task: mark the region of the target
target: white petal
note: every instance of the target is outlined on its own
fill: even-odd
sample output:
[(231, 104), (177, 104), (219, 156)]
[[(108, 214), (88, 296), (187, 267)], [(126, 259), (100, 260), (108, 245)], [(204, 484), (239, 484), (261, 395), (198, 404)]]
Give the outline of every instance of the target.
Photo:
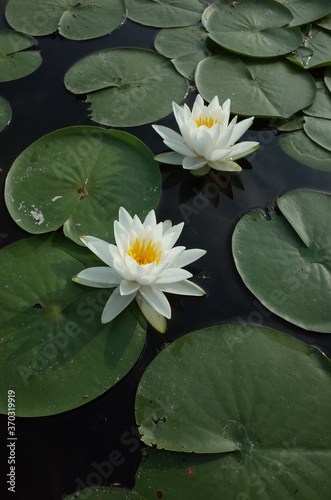
[(206, 158), (208, 161), (209, 164), (210, 162), (211, 161), (217, 161), (230, 156), (232, 152), (231, 148), (228, 149), (216, 150), (208, 154), (206, 154)]
[(122, 279), (117, 272), (109, 267), (91, 267), (83, 270), (77, 275), (72, 278), (74, 282), (84, 285), (93, 287), (102, 288), (111, 288), (118, 285)]
[(198, 119), (201, 113), (204, 106), (204, 101), (200, 94), (198, 94), (195, 100), (192, 110), (192, 118), (194, 121)]
[(135, 297), (136, 293), (129, 295), (120, 295), (119, 288), (118, 286), (112, 294), (108, 300), (105, 306), (101, 317), (101, 321), (103, 324), (107, 323), (111, 321), (127, 307)]
[(153, 129), (164, 139), (168, 139), (172, 140), (179, 141), (179, 142), (183, 140), (181, 135), (177, 132), (172, 129), (168, 128), (168, 127), (156, 125), (152, 125)]
[(171, 316), (171, 310), (170, 305), (167, 299), (161, 290), (158, 286), (153, 285), (151, 286), (147, 286), (145, 287), (141, 286), (139, 292), (149, 305), (159, 313), (169, 319)]
[(197, 154), (183, 142), (179, 142), (172, 140), (168, 139), (170, 140), (164, 140), (164, 143), (171, 149), (176, 152), (185, 156), (189, 156), (193, 157)]
[(254, 151), (259, 147), (259, 143), (258, 142), (250, 141), (243, 141), (232, 146), (230, 156), (232, 160), (235, 160), (244, 157), (242, 156), (246, 156)]
[(148, 226), (148, 225), (152, 227), (153, 229), (157, 224), (155, 212), (154, 210), (151, 210), (147, 215), (145, 218), (144, 223), (143, 222), (144, 227)]
[(158, 313), (144, 300), (142, 296), (138, 293), (136, 297), (136, 301), (142, 313), (145, 317), (147, 321), (151, 324), (152, 327), (161, 333), (165, 333), (167, 324), (166, 325), (166, 320), (164, 316)]
[(176, 258), (176, 265), (180, 268), (190, 264), (195, 261), (202, 257), (202, 256), (206, 254), (206, 250), (200, 249), (188, 249), (183, 252), (180, 256)]
[(167, 267), (168, 267), (172, 266), (173, 262), (178, 259), (185, 250), (185, 247), (183, 246), (177, 246), (175, 247), (170, 249), (166, 254), (165, 260), (167, 263)]
[(192, 158), (186, 157), (183, 160), (182, 165), (184, 169), (189, 170), (193, 170), (198, 169), (206, 165), (207, 161), (205, 158), (197, 157)]
[(140, 286), (139, 283), (138, 283), (134, 281), (130, 281), (123, 279), (120, 283), (120, 288), (119, 286), (120, 294), (123, 295), (129, 295), (138, 291)]
[(169, 293), (182, 295), (193, 296), (200, 296), (205, 295), (205, 291), (200, 287), (192, 282), (187, 280), (176, 283), (167, 285), (162, 285), (160, 286), (162, 290), (163, 291)]
[(238, 164), (233, 161), (226, 159), (224, 160), (219, 160), (214, 162), (210, 162), (208, 163), (211, 168), (218, 171), (230, 171), (228, 172), (235, 171), (241, 171), (242, 169)]
[(211, 114), (220, 107), (219, 102), (218, 96), (214, 96), (214, 98), (212, 99), (207, 107), (208, 113)]
[(128, 213), (124, 207), (120, 207), (119, 210), (119, 223), (128, 231), (129, 231), (132, 223), (132, 218), (129, 213)]
[(80, 238), (86, 246), (106, 264), (112, 268), (113, 259), (109, 250), (110, 244), (98, 238), (91, 236), (84, 236)]
[(156, 284), (159, 285), (175, 283), (181, 281), (185, 280), (193, 276), (192, 273), (189, 272), (183, 269), (177, 268), (168, 268), (162, 272), (157, 279)]
[(129, 245), (129, 235), (127, 232), (124, 234), (120, 232), (119, 231), (117, 227), (116, 221), (115, 220), (114, 227), (114, 235), (118, 251), (118, 252), (123, 259), (125, 253), (128, 251)]
[(162, 163), (166, 163), (174, 165), (182, 165), (182, 161), (184, 157), (185, 156), (175, 152), (166, 152), (155, 156), (154, 159)]
[(243, 120), (236, 124), (235, 126), (229, 142), (229, 146), (235, 144), (238, 140), (249, 128), (252, 124), (254, 117), (252, 117)]
[(184, 226), (184, 222), (178, 224), (171, 227), (171, 230), (167, 231), (163, 236), (162, 241), (162, 251), (167, 250), (172, 248), (177, 241), (181, 233)]
[(172, 102), (172, 106), (174, 115), (178, 125), (180, 126), (180, 125), (184, 123), (184, 109), (176, 103), (174, 102)]

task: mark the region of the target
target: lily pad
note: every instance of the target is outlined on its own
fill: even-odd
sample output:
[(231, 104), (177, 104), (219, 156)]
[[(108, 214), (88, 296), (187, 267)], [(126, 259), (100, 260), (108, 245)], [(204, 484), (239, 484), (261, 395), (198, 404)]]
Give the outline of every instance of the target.
[(289, 10), (273, 0), (243, 0), (231, 3), (227, 0), (219, 0), (207, 8), (203, 13), (202, 22), (212, 39), (230, 51), (254, 57), (276, 57), (296, 49), (302, 41), (302, 35), (298, 28), (288, 28), (284, 27), (293, 18)]
[(315, 25), (316, 24), (321, 27), (328, 30), (331, 30), (331, 13), (321, 19), (315, 21)]
[(331, 119), (331, 96), (330, 92), (322, 80), (317, 83), (317, 91), (316, 96), (312, 105), (307, 108), (303, 109), (304, 114), (311, 116), (322, 118), (326, 118)]
[(150, 0), (125, 0), (128, 11), (128, 18), (143, 25), (152, 26), (162, 28), (186, 26), (195, 24), (201, 19), (201, 15), (207, 4), (205, 0), (164, 0), (160, 1)]
[(317, 117), (305, 116), (303, 128), (308, 137), (320, 146), (331, 152), (331, 120)]
[(302, 115), (303, 114), (301, 114), (284, 120), (279, 120), (273, 121), (272, 126), (276, 128), (277, 130), (286, 132), (300, 130), (303, 128), (304, 119)]
[(113, 238), (113, 221), (118, 218), (118, 207), (122, 205), (133, 215), (137, 214), (140, 218), (157, 205), (161, 188), (161, 177), (157, 163), (154, 159), (152, 153), (146, 145), (130, 134), (121, 131), (107, 130), (97, 127), (75, 126), (58, 130), (44, 136), (24, 150), (14, 162), (7, 176), (5, 187), (5, 200), (11, 216), (20, 227), (33, 234), (38, 234), (56, 230), (63, 225), (65, 234), (77, 243), (82, 244), (79, 237), (85, 235), (92, 235), (111, 242)]
[(331, 68), (329, 67), (325, 69), (324, 77), (324, 81), (329, 91), (331, 92)]
[(7, 100), (6, 100), (0, 96), (0, 132), (9, 124), (11, 117), (11, 109), (9, 104)]
[(35, 45), (36, 41), (31, 37), (22, 33), (18, 33), (14, 31), (4, 30), (6, 31), (0, 31), (0, 83), (22, 78), (34, 72), (42, 64), (42, 58), (39, 51), (31, 51), (21, 52)]
[(290, 23), (290, 26), (297, 26), (309, 23), (316, 20), (321, 18), (330, 13), (331, 9), (331, 0), (315, 0), (312, 3), (311, 0), (275, 0), (284, 5), (291, 11), (293, 18)]
[(303, 108), (307, 107), (313, 102), (316, 92), (316, 85), (314, 79), (309, 73), (285, 60), (272, 60), (246, 59), (242, 60), (238, 57), (211, 56), (205, 59), (198, 64), (195, 75), (195, 79), (198, 90), (204, 99), (210, 102), (215, 95), (219, 96), (220, 101), (224, 102), (227, 98), (231, 98), (231, 111), (238, 115), (264, 117), (287, 118)]
[[(95, 264), (94, 255), (60, 235), (54, 233), (51, 237), (37, 236), (9, 245), (0, 251), (0, 304), (1, 308), (0, 329), (1, 346), (0, 355), (2, 374), (0, 383), (2, 392), (14, 389), (17, 398), (16, 411), (17, 416), (37, 416), (55, 414), (81, 406), (97, 397), (119, 381), (133, 366), (141, 353), (145, 340), (146, 331), (129, 309), (107, 325), (101, 324), (101, 312), (111, 292), (105, 290), (98, 290), (82, 287), (72, 282), (72, 276), (83, 270), (86, 264)], [(7, 403), (1, 398), (0, 412), (7, 413)]]
[(133, 48), (121, 48), (100, 51), (87, 56), (79, 61), (71, 67), (65, 76), (64, 82), (67, 89), (76, 94), (87, 94), (87, 102), (90, 103), (91, 119), (96, 122), (105, 125), (115, 127), (125, 127), (136, 126), (154, 122), (166, 116), (172, 112), (172, 101), (179, 103), (183, 100), (187, 91), (187, 82), (175, 69), (169, 60), (163, 56), (152, 51)]
[[(331, 401), (325, 397), (329, 389), (331, 380), (331, 362), (326, 356), (316, 349), (279, 331), (255, 325), (243, 324), (225, 324), (207, 328), (187, 334), (167, 346), (153, 360), (144, 373), (138, 387), (136, 397), (136, 418), (142, 441), (149, 446), (170, 451), (209, 455), (234, 454), (237, 471), (233, 471), (234, 478), (241, 468), (245, 481), (264, 464), (270, 461), (281, 462), (281, 457), (289, 459), (291, 477), (295, 477), (300, 472), (302, 484), (309, 484), (310, 476), (303, 473), (314, 464), (321, 469), (315, 484), (323, 478), (331, 485), (327, 464), (331, 466), (331, 433), (328, 424), (331, 407)], [(276, 489), (267, 498), (279, 498), (275, 491), (282, 486), (275, 477), (271, 487)], [(223, 488), (221, 478), (227, 474), (218, 463), (219, 489)], [(243, 488), (238, 477), (231, 487)], [(234, 494), (223, 498), (237, 498)], [(290, 485), (294, 479), (286, 478)], [(136, 485), (135, 491), (143, 494)], [(300, 454), (301, 460), (294, 460)], [(186, 455), (189, 462), (192, 456)]]
[(280, 138), (279, 143), (280, 146), (284, 152), (302, 164), (314, 169), (324, 171), (331, 171), (331, 161), (330, 152), (318, 145), (308, 137), (302, 129), (288, 134), (287, 134)]
[(95, 38), (108, 34), (116, 29), (124, 20), (126, 9), (125, 8), (124, 0), (80, 0), (78, 3), (77, 0), (9, 0), (5, 12), (6, 19), (10, 26), (19, 31), (37, 36), (52, 34), (58, 30), (60, 34), (66, 38), (74, 40), (83, 40)]
[(207, 47), (207, 41), (208, 35), (199, 22), (199, 24), (192, 26), (180, 28), (170, 28), (161, 30), (155, 38), (154, 43), (155, 49), (161, 54), (171, 59), (178, 72), (186, 78), (193, 80), (195, 69), (198, 63), (211, 53)]
[(235, 263), (238, 271), (245, 284), (251, 291), (268, 309), (290, 322), (307, 330), (326, 333), (331, 333), (331, 319), (330, 310), (331, 290), (330, 286), (331, 274), (331, 246), (330, 231), (331, 195), (315, 191), (299, 190), (287, 194), (277, 199), (277, 203), (282, 215), (278, 215), (271, 207), (268, 212), (269, 219), (262, 210), (253, 210), (244, 215), (237, 224), (233, 234), (232, 249)]
[[(299, 64), (303, 67), (307, 69), (318, 67), (327, 66), (331, 64), (331, 33), (315, 26), (313, 26), (308, 29), (303, 29), (303, 47), (301, 47), (296, 51), (288, 56), (288, 59)], [(303, 50), (311, 52), (306, 54), (302, 52)]]

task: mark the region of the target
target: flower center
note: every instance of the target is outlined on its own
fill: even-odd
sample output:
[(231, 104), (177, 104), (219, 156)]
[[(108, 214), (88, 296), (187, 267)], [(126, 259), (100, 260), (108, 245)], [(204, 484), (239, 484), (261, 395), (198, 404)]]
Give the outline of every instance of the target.
[(155, 248), (155, 244), (150, 239), (146, 246), (145, 238), (141, 244), (137, 237), (132, 246), (129, 248), (128, 253), (139, 265), (143, 265), (155, 262), (157, 265), (161, 257), (162, 251)]
[(195, 120), (197, 127), (199, 127), (203, 125), (208, 126), (206, 127), (210, 128), (215, 124), (219, 124), (220, 126), (221, 122), (217, 120), (219, 119), (215, 119), (211, 116), (207, 116), (204, 118), (203, 119), (200, 115), (199, 119)]

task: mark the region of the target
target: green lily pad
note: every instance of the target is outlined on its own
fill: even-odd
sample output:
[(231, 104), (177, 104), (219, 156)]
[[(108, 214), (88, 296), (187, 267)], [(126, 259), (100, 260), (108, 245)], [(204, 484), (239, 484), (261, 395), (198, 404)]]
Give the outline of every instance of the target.
[(64, 500), (77, 500), (79, 496), (83, 499), (96, 500), (132, 500), (130, 499), (137, 500), (142, 499), (142, 497), (136, 493), (125, 489), (117, 487), (98, 486), (95, 487), (80, 489), (77, 497), (77, 493), (75, 493), (62, 498)]
[(331, 120), (317, 117), (305, 116), (303, 128), (308, 137), (320, 146), (331, 152)]
[[(331, 364), (329, 359), (318, 350), (277, 330), (250, 324), (225, 324), (207, 328), (187, 334), (167, 346), (153, 360), (144, 373), (138, 387), (136, 397), (136, 418), (142, 441), (149, 446), (170, 451), (201, 454), (234, 454), (237, 460), (236, 469), (245, 468), (246, 479), (269, 460), (280, 461), (286, 442), (289, 449), (286, 454), (288, 458), (302, 454), (301, 460), (292, 464), (291, 474), (296, 475), (300, 470), (304, 484), (310, 477), (302, 473), (315, 461), (316, 465), (331, 464), (331, 432), (328, 425), (331, 408), (331, 401), (325, 396), (328, 392), (331, 380)], [(328, 476), (327, 467), (322, 467), (319, 479)], [(281, 487), (275, 477), (274, 488)], [(243, 485), (237, 479), (237, 489)], [(280, 497), (275, 494), (267, 498)], [(223, 498), (237, 498), (232, 495)]]
[(154, 122), (166, 116), (172, 112), (172, 101), (180, 103), (184, 98), (187, 91), (187, 82), (175, 69), (169, 60), (163, 56), (152, 51), (133, 48), (120, 48), (100, 51), (87, 56), (79, 61), (71, 67), (65, 76), (64, 82), (67, 89), (76, 94), (87, 94), (87, 102), (90, 103), (91, 119), (95, 122), (114, 127), (125, 127), (136, 126)]
[(298, 64), (307, 69), (318, 67), (327, 66), (331, 65), (331, 34), (327, 31), (314, 26), (303, 30), (303, 47), (300, 48), (287, 56), (289, 60)]
[(316, 24), (321, 27), (328, 30), (331, 30), (331, 13), (321, 19), (315, 21), (315, 25)]
[(58, 30), (60, 34), (66, 38), (74, 40), (83, 40), (95, 38), (108, 34), (116, 29), (124, 20), (126, 9), (125, 8), (124, 0), (80, 0), (78, 3), (77, 0), (9, 0), (5, 12), (6, 19), (10, 26), (19, 31), (37, 36), (52, 34)]
[(188, 26), (195, 24), (200, 21), (201, 15), (207, 4), (205, 0), (164, 0), (160, 1), (150, 0), (125, 0), (128, 11), (128, 18), (141, 24), (151, 26), (162, 28)]
[(321, 18), (330, 13), (331, 9), (331, 0), (314, 0), (314, 3), (310, 0), (275, 0), (284, 5), (292, 12), (293, 18), (290, 23), (290, 26), (297, 26), (309, 23), (316, 20)]
[(329, 151), (313, 142), (302, 129), (287, 134), (280, 138), (279, 145), (284, 152), (302, 164), (314, 169), (324, 171), (331, 171), (331, 159)]
[(56, 230), (63, 225), (65, 234), (77, 243), (82, 244), (79, 237), (85, 235), (93, 235), (110, 242), (113, 238), (113, 223), (118, 217), (118, 208), (122, 205), (131, 213), (141, 217), (157, 205), (161, 188), (161, 176), (157, 163), (148, 147), (135, 137), (125, 132), (86, 126), (75, 126), (58, 130), (44, 136), (24, 150), (14, 162), (7, 176), (5, 187), (5, 200), (11, 216), (20, 227), (33, 234), (38, 234)]
[(211, 38), (222, 46), (231, 51), (242, 54), (255, 57), (276, 57), (296, 49), (302, 41), (302, 36), (299, 28), (284, 28), (293, 17), (289, 10), (273, 0), (244, 0), (232, 3), (227, 0), (219, 0), (207, 8), (203, 14), (202, 21)]
[(302, 114), (295, 116), (288, 119), (283, 120), (279, 120), (273, 121), (272, 126), (276, 128), (277, 130), (287, 132), (293, 131), (300, 130), (303, 128), (304, 119), (302, 115)]
[[(126, 375), (138, 359), (144, 345), (146, 332), (129, 309), (107, 325), (101, 324), (101, 312), (110, 295), (110, 291), (82, 287), (72, 282), (72, 277), (90, 264), (95, 265), (96, 260), (91, 253), (58, 234), (49, 237), (37, 236), (9, 245), (0, 251), (0, 335), (1, 343), (0, 358), (2, 373), (0, 384), (2, 392), (14, 389), (16, 396), (16, 415), (21, 416), (37, 416), (55, 414), (81, 406), (100, 395)], [(7, 413), (7, 402), (1, 398), (0, 412)]]
[(307, 115), (316, 117), (323, 118), (331, 119), (331, 96), (330, 92), (327, 87), (323, 81), (319, 81), (317, 84), (317, 91), (316, 96), (312, 105), (307, 108), (303, 109), (304, 114)]
[(221, 102), (231, 97), (231, 111), (238, 115), (264, 117), (287, 118), (303, 108), (307, 107), (313, 102), (316, 92), (316, 85), (314, 79), (309, 73), (285, 60), (268, 60), (248, 59), (242, 60), (238, 57), (211, 56), (205, 59), (198, 64), (195, 75), (195, 79), (198, 90), (204, 99), (210, 102), (215, 95), (219, 96)]
[(258, 299), (270, 310), (288, 321), (305, 329), (325, 333), (331, 333), (331, 321), (330, 310), (331, 290), (330, 286), (331, 274), (331, 242), (329, 237), (331, 205), (331, 195), (319, 192), (300, 190), (286, 194), (276, 200), (282, 215), (278, 215), (271, 207), (268, 213), (270, 220), (262, 210), (253, 210), (244, 215), (237, 224), (233, 234), (232, 249), (235, 263), (238, 271), (245, 284)]
[(161, 54), (171, 59), (178, 72), (186, 78), (193, 81), (195, 69), (198, 63), (211, 53), (207, 47), (207, 39), (208, 35), (199, 22), (199, 24), (192, 26), (180, 28), (170, 28), (161, 30), (155, 38), (154, 43), (155, 49)]
[(36, 41), (31, 37), (22, 33), (18, 33), (14, 31), (0, 31), (0, 83), (22, 78), (34, 72), (42, 64), (42, 58), (39, 51), (32, 51), (20, 52), (35, 45)]
[(0, 132), (9, 124), (11, 117), (11, 109), (9, 104), (7, 100), (6, 100), (0, 96)]

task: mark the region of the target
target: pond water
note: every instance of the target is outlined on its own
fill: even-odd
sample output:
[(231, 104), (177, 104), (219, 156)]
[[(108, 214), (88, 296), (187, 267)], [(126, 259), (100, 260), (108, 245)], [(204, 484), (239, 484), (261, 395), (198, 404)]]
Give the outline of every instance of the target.
[[(213, 175), (205, 179), (195, 178), (178, 167), (161, 166), (163, 182), (162, 194), (157, 210), (158, 220), (171, 219), (174, 224), (184, 221), (185, 226), (179, 242), (190, 248), (205, 248), (208, 254), (192, 266), (195, 281), (206, 289), (206, 296), (200, 299), (170, 297), (173, 314), (165, 337), (149, 328), (145, 347), (141, 357), (131, 372), (114, 387), (97, 399), (73, 411), (44, 418), (18, 418), (16, 432), (18, 437), (17, 458), (17, 499), (26, 498), (27, 493), (36, 500), (57, 499), (85, 485), (97, 484), (101, 474), (104, 485), (118, 483), (131, 488), (140, 458), (134, 414), (134, 400), (136, 388), (144, 369), (163, 346), (186, 333), (206, 326), (231, 322), (253, 322), (276, 328), (321, 349), (331, 356), (331, 336), (303, 330), (270, 313), (244, 285), (235, 267), (231, 251), (231, 239), (234, 227), (240, 216), (253, 208), (265, 209), (275, 203), (276, 198), (293, 189), (306, 188), (331, 192), (331, 173), (314, 170), (300, 164), (283, 153), (278, 144), (278, 136), (263, 120), (255, 120), (253, 128), (246, 133), (244, 140), (256, 140), (260, 142), (260, 149), (241, 163), (244, 169), (238, 176)], [(142, 26), (127, 20), (121, 27), (109, 36), (82, 42), (73, 42), (57, 36), (36, 37), (44, 61), (37, 71), (22, 79), (0, 84), (0, 95), (8, 100), (12, 107), (12, 122), (0, 135), (0, 247), (29, 236), (16, 225), (8, 215), (3, 196), (5, 177), (15, 158), (34, 141), (48, 132), (67, 126), (80, 124), (95, 125), (88, 118), (86, 105), (66, 90), (63, 84), (64, 75), (71, 65), (85, 55), (104, 48), (132, 46), (153, 49), (153, 41), (158, 30)], [(161, 139), (153, 130), (150, 125), (125, 129), (146, 143), (155, 155), (166, 150)], [(112, 470), (100, 466), (109, 456), (111, 452), (115, 452)], [(0, 4), (0, 30), (8, 29), (4, 16), (4, 7)], [(166, 126), (175, 127), (175, 121), (172, 115), (159, 122)], [(1, 435), (5, 436), (6, 418), (1, 414)], [(186, 101), (190, 106), (196, 95), (190, 91)], [(1, 450), (5, 449), (5, 441), (1, 438)]]

